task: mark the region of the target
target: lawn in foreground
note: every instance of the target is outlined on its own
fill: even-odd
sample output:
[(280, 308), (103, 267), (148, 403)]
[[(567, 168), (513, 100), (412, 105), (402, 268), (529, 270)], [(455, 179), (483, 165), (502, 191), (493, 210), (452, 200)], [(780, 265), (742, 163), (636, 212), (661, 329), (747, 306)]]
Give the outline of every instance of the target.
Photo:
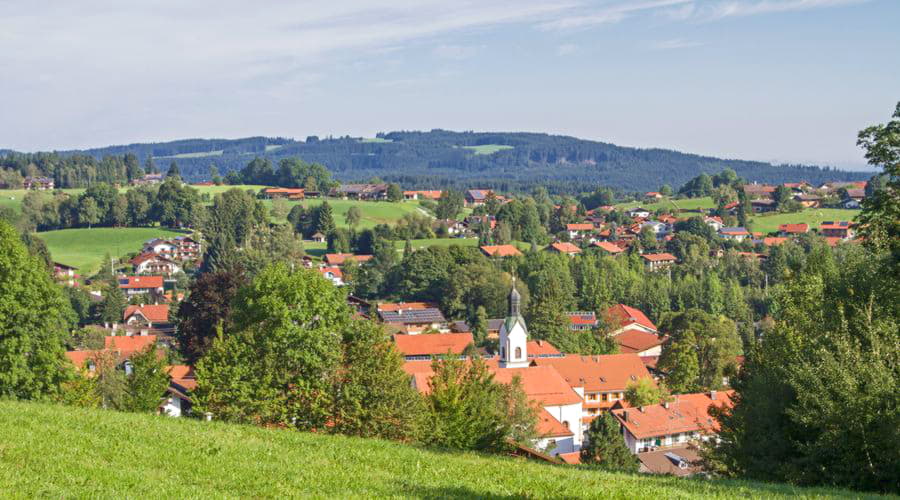
[(836, 209), (824, 209), (806, 209), (802, 211), (794, 213), (774, 213), (757, 215), (752, 217), (749, 224), (752, 231), (767, 233), (778, 231), (778, 227), (783, 224), (794, 223), (806, 223), (810, 225), (810, 229), (816, 229), (823, 221), (853, 221), (856, 216), (860, 213), (860, 210)]
[(808, 498), (848, 495), (840, 490), (792, 488), (788, 486), (734, 481), (712, 481), (615, 474), (478, 454), (440, 452), (384, 441), (339, 437), (181, 419), (30, 403), (0, 402), (0, 491), (23, 497), (127, 497), (140, 498), (231, 497), (319, 497), (518, 498), (522, 497), (613, 498), (770, 498), (797, 495)]
[(78, 268), (81, 275), (88, 276), (97, 271), (107, 253), (114, 257), (118, 257), (134, 252), (140, 251), (144, 242), (157, 237), (168, 238), (181, 235), (186, 233), (158, 228), (103, 228), (84, 228), (59, 230), (35, 233), (37, 237), (41, 238), (46, 244), (54, 261), (73, 266)]

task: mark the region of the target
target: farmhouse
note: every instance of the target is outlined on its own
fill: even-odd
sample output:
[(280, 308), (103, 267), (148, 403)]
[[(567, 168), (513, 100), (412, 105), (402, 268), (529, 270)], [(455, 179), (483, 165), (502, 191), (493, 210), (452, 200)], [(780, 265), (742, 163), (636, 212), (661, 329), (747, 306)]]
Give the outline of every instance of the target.
[(135, 274), (155, 274), (170, 275), (180, 272), (181, 268), (174, 261), (152, 252), (146, 252), (138, 255), (130, 260)]
[(742, 227), (722, 227), (718, 232), (721, 238), (728, 240), (732, 240), (740, 242), (747, 238), (751, 237), (750, 232), (746, 229)]
[(260, 193), (262, 197), (269, 199), (275, 199), (280, 198), (294, 200), (301, 200), (305, 198), (305, 190), (302, 188), (288, 188), (274, 187), (272, 188), (264, 188)]
[(605, 241), (601, 241), (592, 243), (592, 247), (599, 248), (601, 252), (614, 256), (622, 253), (625, 250), (613, 243)]
[(751, 201), (751, 208), (754, 213), (765, 213), (774, 211), (776, 208), (776, 204), (775, 200), (771, 199), (758, 199)]
[(145, 185), (160, 184), (163, 180), (163, 174), (154, 174), (146, 174), (140, 178), (132, 179), (131, 184), (135, 186)]
[(423, 303), (399, 303), (397, 304), (380, 304), (377, 308), (377, 312), (381, 320), (385, 323), (394, 325), (406, 333), (412, 335), (418, 334), (429, 330), (447, 334), (450, 330), (446, 320), (439, 308)]
[(821, 224), (818, 231), (821, 236), (828, 237), (845, 239), (849, 239), (854, 236), (854, 232), (849, 222), (845, 221), (840, 221), (836, 222), (830, 221), (826, 221)]
[(120, 277), (118, 281), (120, 289), (129, 297), (137, 295), (146, 294), (157, 300), (161, 297), (163, 293), (164, 283), (163, 276), (130, 276), (126, 277)]
[(341, 266), (350, 261), (354, 261), (361, 264), (372, 259), (374, 255), (357, 255), (349, 253), (334, 253), (330, 254), (325, 254), (325, 262), (331, 266)]
[(595, 313), (587, 311), (578, 311), (576, 312), (567, 312), (566, 314), (569, 320), (569, 330), (574, 331), (582, 331), (591, 330), (595, 328), (599, 325), (599, 321)]
[(440, 199), (442, 195), (442, 191), (438, 190), (426, 190), (422, 191), (403, 191), (405, 201), (406, 200), (431, 200), (436, 201)]
[(640, 218), (645, 219), (649, 217), (651, 212), (647, 209), (641, 207), (637, 207), (632, 209), (628, 212), (629, 216), (633, 218)]
[(378, 184), (345, 184), (337, 187), (332, 190), (332, 194), (337, 197), (346, 198), (352, 198), (362, 200), (383, 200), (387, 198), (388, 185), (383, 183)]
[(641, 256), (644, 260), (647, 268), (651, 271), (656, 271), (665, 269), (674, 264), (678, 260), (675, 256), (669, 253), (659, 253), (655, 254), (642, 254)]
[(594, 232), (595, 228), (593, 224), (589, 223), (570, 223), (565, 226), (571, 240), (587, 236)]
[(343, 280), (343, 273), (340, 267), (334, 266), (319, 267), (317, 271), (325, 278), (332, 282), (336, 286), (342, 286), (346, 283)]
[(159, 305), (131, 305), (127, 306), (123, 314), (123, 319), (126, 325), (144, 327), (167, 327), (171, 326), (169, 319), (169, 306), (165, 304)]
[(637, 309), (622, 304), (618, 304), (611, 307), (605, 311), (605, 318), (608, 325), (614, 329), (609, 333), (614, 336), (629, 330), (637, 330), (654, 334), (658, 333), (656, 326), (644, 313)]
[(490, 195), (493, 194), (493, 191), (489, 189), (472, 189), (466, 191), (465, 196), (465, 201), (466, 205), (473, 206), (479, 206), (484, 204), (487, 200)]
[(763, 199), (772, 199), (776, 190), (776, 186), (753, 184), (743, 184), (743, 190), (748, 199), (752, 200)]
[(778, 227), (779, 235), (783, 237), (787, 237), (800, 235), (808, 233), (809, 229), (809, 225), (805, 223), (801, 223), (793, 224), (789, 223), (787, 224), (783, 224)]
[(556, 242), (548, 246), (546, 250), (553, 252), (570, 256), (574, 256), (579, 254), (583, 251), (579, 247), (569, 242)]
[(497, 245), (495, 246), (481, 246), (480, 249), (486, 256), (493, 257), (518, 257), (523, 255), (514, 245)]
[(24, 189), (29, 190), (53, 190), (55, 186), (54, 180), (49, 177), (33, 177), (29, 176), (24, 178), (23, 185)]
[(690, 442), (708, 439), (718, 431), (718, 424), (709, 412), (711, 407), (731, 406), (731, 391), (712, 391), (707, 393), (684, 394), (672, 396), (673, 400), (669, 402), (637, 408), (625, 408), (613, 409), (612, 413), (622, 426), (626, 444), (631, 452), (636, 454), (665, 448), (685, 445)]

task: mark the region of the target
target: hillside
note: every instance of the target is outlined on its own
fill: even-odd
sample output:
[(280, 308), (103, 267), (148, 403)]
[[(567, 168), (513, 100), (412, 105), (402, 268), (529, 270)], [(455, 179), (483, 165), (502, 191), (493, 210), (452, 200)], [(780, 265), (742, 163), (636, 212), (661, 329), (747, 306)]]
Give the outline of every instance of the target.
[(672, 478), (620, 475), (476, 454), (445, 453), (388, 442), (259, 429), (251, 427), (47, 405), (1, 401), (0, 406), (0, 490), (21, 497), (163, 497), (174, 498), (220, 496), (247, 497), (323, 496), (334, 497), (479, 497), (502, 498), (527, 497), (636, 498), (772, 498), (793, 495), (810, 498), (847, 495), (842, 491), (823, 489), (800, 489), (779, 485), (731, 481), (680, 480)]
[(537, 183), (556, 193), (574, 193), (591, 190), (600, 184), (630, 191), (657, 190), (664, 182), (676, 187), (702, 172), (716, 172), (729, 167), (750, 181), (777, 183), (789, 181), (807, 181), (817, 185), (832, 180), (859, 180), (868, 178), (872, 174), (840, 171), (804, 166), (776, 166), (761, 162), (720, 159), (660, 149), (639, 149), (563, 136), (533, 133), (483, 132), (457, 132), (434, 130), (429, 132), (391, 132), (372, 139), (344, 137), (321, 139), (312, 136), (303, 141), (281, 138), (256, 137), (232, 140), (220, 139), (191, 139), (162, 143), (115, 146), (79, 151), (61, 152), (67, 155), (83, 154), (101, 158), (107, 155), (135, 154), (142, 163), (151, 155), (163, 170), (172, 161), (177, 162), (184, 177), (190, 181), (209, 180), (209, 167), (215, 165), (222, 175), (244, 166), (256, 156), (266, 156), (276, 161), (289, 156), (298, 156), (307, 161), (325, 164), (340, 181), (364, 181), (376, 176), (390, 182), (397, 182), (407, 189), (424, 189), (489, 187), (505, 191), (530, 191)]

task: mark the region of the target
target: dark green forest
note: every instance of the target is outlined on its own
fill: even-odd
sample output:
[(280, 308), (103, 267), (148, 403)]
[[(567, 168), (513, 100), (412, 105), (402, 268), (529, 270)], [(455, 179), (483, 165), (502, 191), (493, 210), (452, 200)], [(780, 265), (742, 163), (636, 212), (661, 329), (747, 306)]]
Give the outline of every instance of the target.
[[(593, 190), (599, 184), (625, 191), (656, 191), (662, 184), (681, 185), (702, 172), (713, 174), (729, 167), (748, 181), (773, 183), (806, 181), (815, 184), (831, 181), (865, 180), (872, 174), (800, 165), (775, 165), (761, 162), (720, 159), (661, 149), (638, 149), (562, 136), (533, 133), (432, 131), (428, 132), (392, 132), (378, 135), (377, 141), (365, 141), (358, 138), (309, 137), (302, 141), (283, 138), (256, 137), (232, 140), (218, 139), (191, 139), (162, 143), (135, 144), (77, 151), (28, 154), (0, 150), (0, 167), (26, 175), (37, 174), (53, 177), (59, 187), (83, 187), (96, 181), (125, 182), (137, 174), (137, 165), (146, 172), (149, 158), (164, 171), (173, 160), (178, 164), (182, 177), (189, 182), (211, 180), (211, 166), (222, 176), (244, 167), (256, 157), (266, 157), (275, 162), (288, 157), (300, 157), (306, 162), (322, 164), (341, 182), (366, 181), (374, 177), (402, 185), (404, 189), (491, 188), (504, 192), (529, 192), (537, 184), (545, 186), (551, 194), (573, 193)], [(471, 146), (498, 145), (511, 147), (488, 154), (477, 154)]]

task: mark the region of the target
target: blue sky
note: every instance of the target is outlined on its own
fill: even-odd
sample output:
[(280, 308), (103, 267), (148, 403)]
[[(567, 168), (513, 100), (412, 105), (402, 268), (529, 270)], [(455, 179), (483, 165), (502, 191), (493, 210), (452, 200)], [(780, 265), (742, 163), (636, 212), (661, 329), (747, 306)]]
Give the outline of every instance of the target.
[(873, 0), (461, 0), (450, 2), (423, 0), (292, 2), (219, 0), (140, 2), (101, 1), (43, 2), (0, 0), (0, 146), (23, 150), (63, 149), (197, 137), (344, 135), (371, 136), (380, 131), (422, 129), (533, 131), (563, 134), (637, 147), (662, 147), (723, 157), (857, 167), (864, 163), (854, 138), (861, 127), (887, 120), (900, 95), (900, 0)]

